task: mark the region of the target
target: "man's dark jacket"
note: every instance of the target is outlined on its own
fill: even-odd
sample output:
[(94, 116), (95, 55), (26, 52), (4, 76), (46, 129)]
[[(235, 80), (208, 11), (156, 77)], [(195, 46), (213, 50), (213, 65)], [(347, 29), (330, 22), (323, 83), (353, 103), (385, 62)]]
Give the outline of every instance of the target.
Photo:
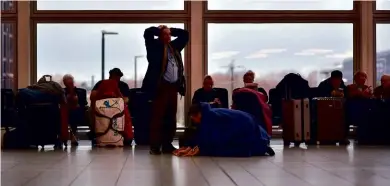
[[(320, 94), (315, 96), (324, 97), (332, 97), (332, 92), (334, 89), (331, 83), (331, 78), (327, 78), (327, 79), (321, 82), (318, 87), (318, 94)], [(343, 89), (344, 93), (345, 96), (346, 94), (347, 88), (342, 80), (340, 87), (341, 88)]]
[[(150, 27), (145, 30), (144, 35), (145, 43), (147, 52), (148, 66), (147, 71), (143, 80), (142, 87), (142, 91), (148, 94), (150, 99), (154, 99), (160, 82), (163, 78), (168, 63), (167, 54), (168, 46), (158, 39), (155, 39), (155, 36), (160, 36), (160, 29), (156, 27)], [(170, 46), (174, 51), (175, 56), (179, 71), (177, 84), (178, 92), (184, 97), (186, 89), (186, 84), (184, 74), (184, 67), (181, 54), (180, 52), (184, 49), (189, 39), (189, 34), (186, 30), (175, 28), (170, 28), (172, 37), (178, 37), (169, 43)]]

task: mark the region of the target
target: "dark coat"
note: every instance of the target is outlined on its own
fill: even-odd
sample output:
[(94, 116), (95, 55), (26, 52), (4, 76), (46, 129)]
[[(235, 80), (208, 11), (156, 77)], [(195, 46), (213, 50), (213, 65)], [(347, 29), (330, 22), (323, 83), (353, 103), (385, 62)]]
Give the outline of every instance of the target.
[[(150, 27), (145, 30), (144, 34), (145, 44), (147, 52), (148, 66), (147, 71), (143, 80), (142, 87), (142, 91), (146, 93), (150, 99), (153, 99), (156, 95), (159, 84), (162, 79), (164, 73), (167, 65), (167, 52), (168, 46), (166, 45), (158, 39), (155, 39), (155, 36), (160, 36), (160, 29), (156, 27)], [(171, 41), (169, 45), (174, 51), (177, 62), (178, 62), (179, 74), (177, 85), (178, 91), (180, 95), (184, 96), (186, 92), (186, 84), (184, 74), (184, 67), (181, 54), (180, 52), (184, 49), (189, 39), (189, 34), (186, 30), (175, 28), (170, 28), (172, 36), (177, 37), (175, 40)]]

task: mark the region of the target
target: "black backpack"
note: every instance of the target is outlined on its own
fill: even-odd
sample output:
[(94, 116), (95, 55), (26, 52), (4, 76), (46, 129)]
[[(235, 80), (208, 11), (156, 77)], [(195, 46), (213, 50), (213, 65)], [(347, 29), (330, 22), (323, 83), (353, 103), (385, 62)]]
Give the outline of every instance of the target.
[(280, 81), (276, 87), (276, 90), (278, 93), (279, 98), (288, 100), (293, 99), (300, 99), (309, 98), (309, 92), (310, 88), (308, 82), (308, 81), (303, 78), (298, 74), (293, 73), (289, 73)]

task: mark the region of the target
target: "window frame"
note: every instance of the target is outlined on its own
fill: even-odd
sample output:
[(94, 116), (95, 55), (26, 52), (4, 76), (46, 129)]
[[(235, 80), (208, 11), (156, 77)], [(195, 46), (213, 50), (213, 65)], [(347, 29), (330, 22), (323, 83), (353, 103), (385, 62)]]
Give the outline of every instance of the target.
[(353, 0), (353, 6), (352, 10), (209, 10), (208, 7), (208, 3), (209, 2), (205, 1), (203, 8), (204, 13), (207, 15), (217, 15), (232, 14), (238, 16), (252, 16), (256, 17), (269, 14), (276, 14), (274, 15), (281, 14), (291, 15), (308, 14), (316, 15), (325, 14), (331, 14), (335, 15), (340, 14), (340, 16), (347, 14), (352, 14), (356, 12), (357, 10), (357, 2)]
[(187, 17), (190, 15), (189, 6), (190, 6), (189, 1), (184, 1), (184, 10), (37, 10), (37, 1), (30, 1), (32, 17), (46, 17), (50, 18), (59, 17), (65, 17), (82, 18), (80, 17), (87, 18), (97, 18), (114, 17), (118, 19), (136, 17), (144, 18), (149, 17), (173, 17), (177, 18), (182, 17)]

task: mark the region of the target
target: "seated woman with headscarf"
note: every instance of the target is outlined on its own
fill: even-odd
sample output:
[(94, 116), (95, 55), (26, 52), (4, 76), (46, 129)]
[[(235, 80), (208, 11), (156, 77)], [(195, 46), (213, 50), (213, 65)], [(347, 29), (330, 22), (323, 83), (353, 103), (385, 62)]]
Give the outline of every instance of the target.
[(266, 131), (262, 128), (257, 119), (254, 119), (252, 115), (241, 111), (222, 108), (211, 108), (209, 104), (205, 103), (192, 105), (189, 112), (190, 118), (194, 124), (198, 125), (198, 132), (192, 140), (187, 141), (186, 146), (174, 151), (174, 154), (178, 156), (192, 156), (196, 155), (224, 157), (244, 157), (269, 155), (274, 156), (274, 151), (269, 145), (270, 138)]
[(347, 98), (369, 98), (373, 97), (373, 93), (371, 87), (372, 86), (369, 86), (365, 85), (367, 79), (367, 75), (365, 72), (359, 71), (354, 76), (354, 82), (356, 83), (347, 86)]

